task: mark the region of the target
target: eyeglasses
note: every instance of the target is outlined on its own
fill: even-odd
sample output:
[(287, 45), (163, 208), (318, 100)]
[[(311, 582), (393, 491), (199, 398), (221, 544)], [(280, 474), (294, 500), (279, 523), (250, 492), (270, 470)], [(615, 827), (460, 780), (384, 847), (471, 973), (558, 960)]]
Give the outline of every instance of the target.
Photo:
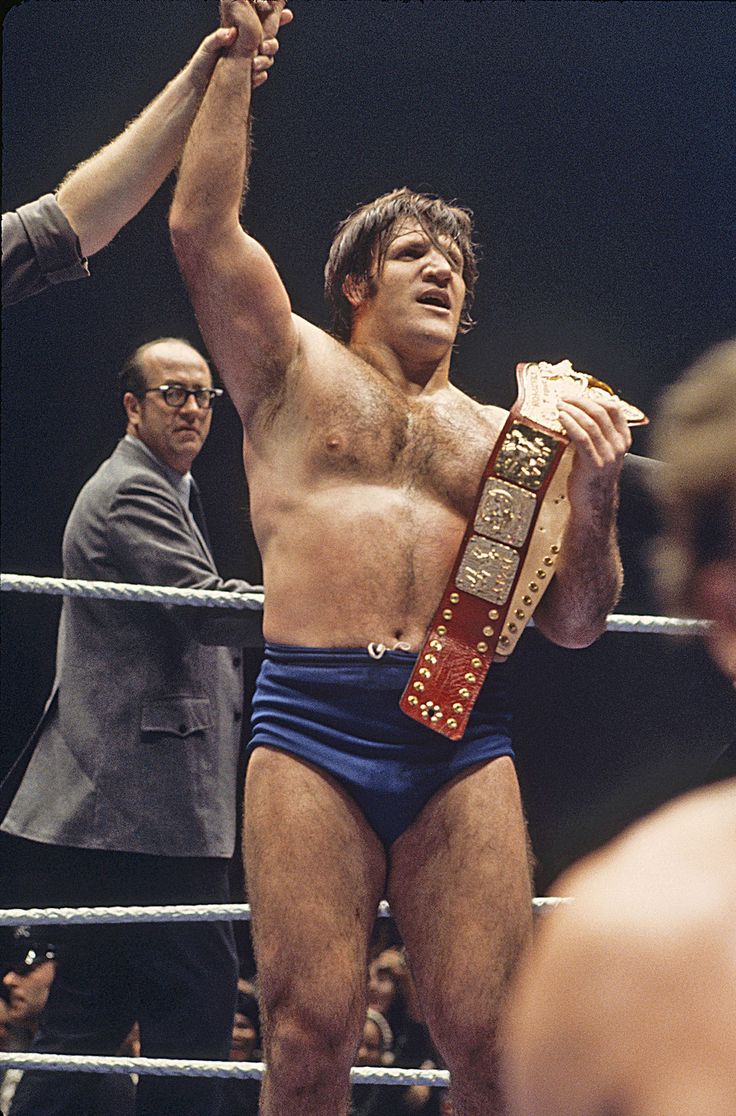
[(156, 387), (145, 389), (142, 393), (143, 395), (155, 392), (159, 393), (167, 405), (173, 408), (183, 407), (189, 396), (193, 396), (198, 407), (202, 409), (210, 409), (213, 400), (223, 395), (223, 389), (215, 388), (203, 388), (189, 389), (181, 385), (162, 384)]

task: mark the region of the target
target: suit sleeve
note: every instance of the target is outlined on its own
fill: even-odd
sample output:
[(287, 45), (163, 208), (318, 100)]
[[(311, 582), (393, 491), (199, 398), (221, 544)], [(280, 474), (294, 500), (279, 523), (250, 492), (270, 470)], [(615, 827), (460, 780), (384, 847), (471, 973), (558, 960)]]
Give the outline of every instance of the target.
[[(253, 591), (247, 582), (234, 579), (223, 580), (201, 549), (175, 495), (161, 479), (160, 486), (137, 477), (119, 489), (111, 503), (106, 523), (107, 540), (110, 554), (122, 577), (134, 583), (244, 593)], [(247, 609), (237, 610), (172, 605), (162, 605), (175, 621), (183, 626), (192, 638), (208, 645), (257, 646), (262, 644), (260, 610)]]
[(59, 283), (87, 277), (89, 273), (86, 261), (82, 256), (77, 236), (52, 194), (48, 194), (11, 212), (2, 214), (2, 306), (11, 305)]

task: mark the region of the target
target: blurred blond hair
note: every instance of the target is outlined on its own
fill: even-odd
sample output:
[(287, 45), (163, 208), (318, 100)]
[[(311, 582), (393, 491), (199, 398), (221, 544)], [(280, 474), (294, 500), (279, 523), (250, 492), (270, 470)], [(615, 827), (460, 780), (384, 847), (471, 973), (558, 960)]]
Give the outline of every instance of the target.
[(722, 342), (705, 352), (662, 397), (654, 431), (653, 454), (666, 463), (657, 483), (664, 529), (655, 547), (655, 565), (664, 603), (682, 616), (697, 610), (692, 601), (693, 578), (698, 571), (711, 562), (736, 557), (736, 339)]

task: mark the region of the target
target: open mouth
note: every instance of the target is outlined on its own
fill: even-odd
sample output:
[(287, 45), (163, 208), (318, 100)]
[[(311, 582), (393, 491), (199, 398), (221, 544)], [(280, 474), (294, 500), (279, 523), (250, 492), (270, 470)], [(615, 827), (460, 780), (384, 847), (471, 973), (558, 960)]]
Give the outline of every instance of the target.
[(433, 290), (425, 292), (418, 297), (418, 302), (423, 305), (432, 306), (445, 310), (450, 310), (450, 298), (447, 292), (440, 290)]

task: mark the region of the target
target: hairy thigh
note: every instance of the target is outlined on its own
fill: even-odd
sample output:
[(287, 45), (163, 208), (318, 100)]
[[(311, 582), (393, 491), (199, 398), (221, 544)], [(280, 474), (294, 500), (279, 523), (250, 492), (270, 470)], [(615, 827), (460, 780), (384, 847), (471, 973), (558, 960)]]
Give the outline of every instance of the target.
[(397, 840), (391, 850), (388, 896), (410, 956), (411, 966), (428, 1023), (441, 1047), (443, 1035), (493, 1030), (513, 968), (531, 930), (531, 884), (526, 829), (513, 762), (506, 756), (472, 767), (445, 786), (432, 798), (411, 828)]
[(244, 848), (248, 894), (253, 910), (252, 927), (260, 987), (267, 1014), (282, 1009), (312, 1018), (315, 1023), (329, 1016), (337, 1020), (351, 1014), (365, 995), (367, 944), (385, 881), (385, 858), (382, 845), (353, 801), (331, 776), (290, 755), (268, 747), (258, 747), (251, 757), (246, 778)]

